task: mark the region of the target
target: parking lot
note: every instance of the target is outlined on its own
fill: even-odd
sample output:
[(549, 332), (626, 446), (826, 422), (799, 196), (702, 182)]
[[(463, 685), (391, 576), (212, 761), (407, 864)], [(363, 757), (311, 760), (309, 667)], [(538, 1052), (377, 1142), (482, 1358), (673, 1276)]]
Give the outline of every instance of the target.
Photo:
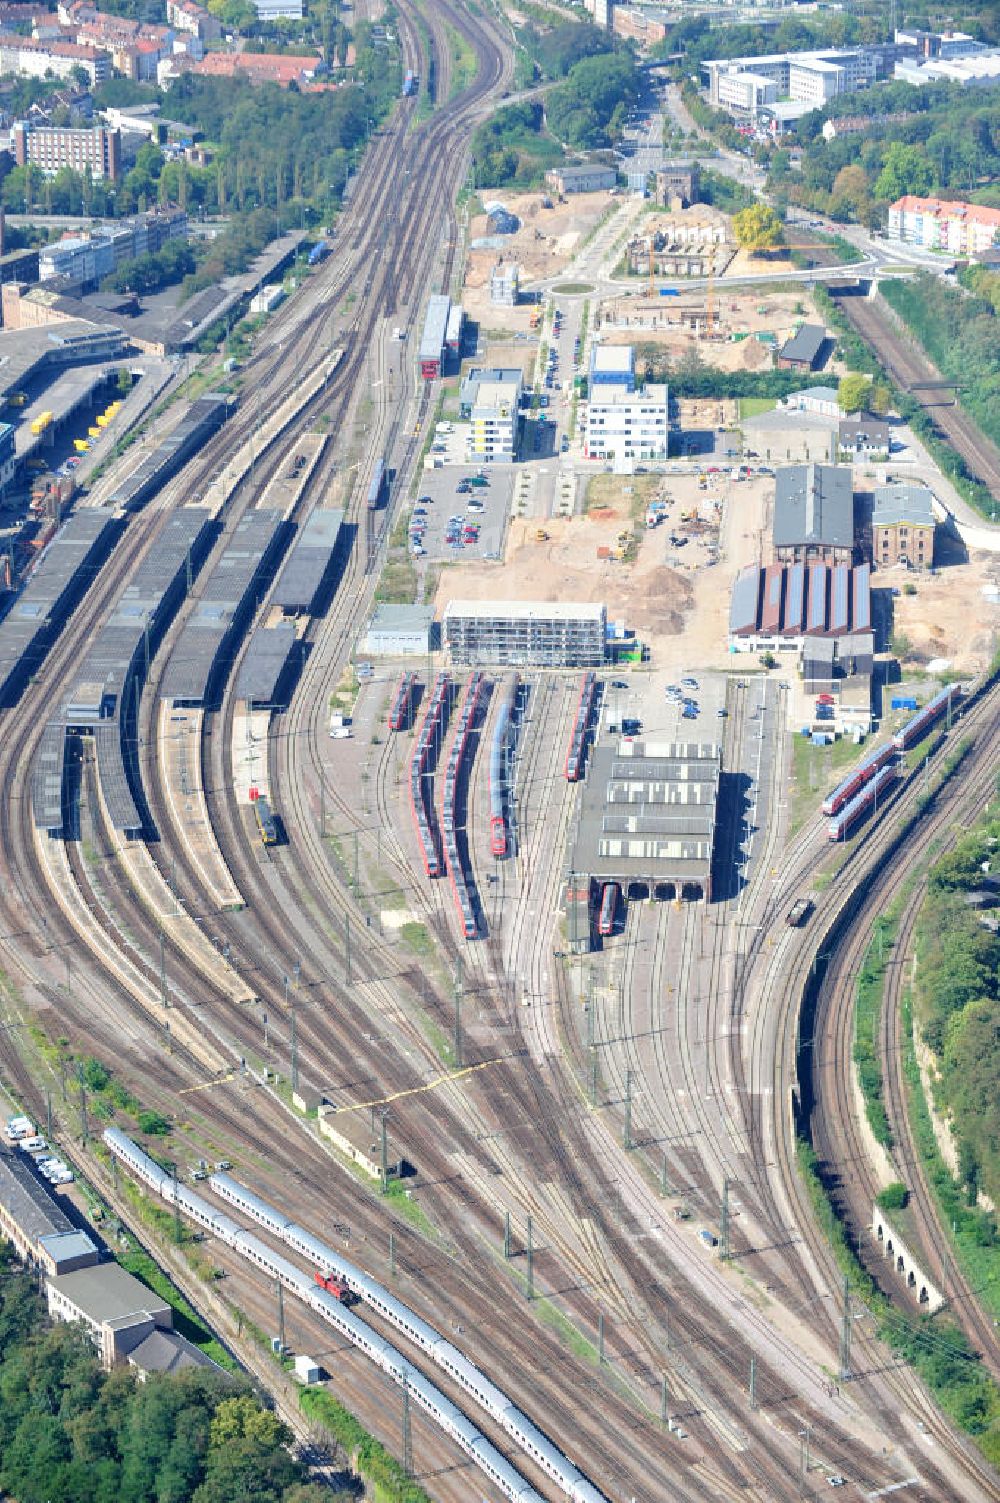
[(414, 556), (431, 561), (453, 560), (458, 558), (494, 560), (501, 556), (513, 489), (514, 473), (511, 467), (485, 469), (481, 475), (476, 466), (450, 466), (440, 469), (423, 471), (419, 481), (419, 494), (409, 520), (409, 543)]
[(608, 733), (640, 736), (645, 739), (675, 742), (697, 742), (722, 741), (724, 729), (727, 677), (718, 673), (686, 672), (669, 677), (662, 674), (613, 675), (606, 681), (602, 707), (602, 729)]

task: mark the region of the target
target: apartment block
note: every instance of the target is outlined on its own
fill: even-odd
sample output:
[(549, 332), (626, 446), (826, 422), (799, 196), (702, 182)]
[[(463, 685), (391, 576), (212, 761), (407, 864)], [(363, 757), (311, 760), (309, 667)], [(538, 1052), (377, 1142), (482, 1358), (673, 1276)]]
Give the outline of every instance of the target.
[(89, 170), (93, 178), (118, 181), (122, 171), (120, 132), (98, 127), (89, 129), (65, 127), (35, 127), (21, 120), (12, 126), (10, 136), (11, 150), (17, 166), (35, 165), (47, 176), (53, 176), (66, 166), (82, 174)]
[(596, 386), (591, 389), (586, 418), (584, 445), (584, 458), (614, 462), (615, 466), (625, 468), (637, 462), (665, 460), (668, 456), (669, 440), (668, 385), (649, 383), (640, 391), (631, 392), (623, 385)]
[(457, 600), (448, 603), (443, 616), (443, 640), (453, 665), (596, 667), (605, 662), (606, 608), (603, 604), (514, 601), (479, 601)]
[(978, 257), (991, 249), (1000, 238), (1000, 210), (957, 200), (953, 201), (904, 196), (891, 205), (888, 212), (887, 239), (946, 252), (958, 256)]

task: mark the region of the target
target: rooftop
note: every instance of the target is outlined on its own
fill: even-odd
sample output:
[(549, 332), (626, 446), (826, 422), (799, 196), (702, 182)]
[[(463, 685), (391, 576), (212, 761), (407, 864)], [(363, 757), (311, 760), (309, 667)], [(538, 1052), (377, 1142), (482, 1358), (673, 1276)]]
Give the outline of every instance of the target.
[(299, 608), (308, 609), (323, 582), (339, 540), (344, 514), (342, 510), (316, 508), (297, 533), (287, 557), (279, 573), (271, 598), (273, 603), (287, 609)]
[(217, 1367), (218, 1365), (195, 1345), (176, 1332), (156, 1329), (128, 1352), (128, 1362), (143, 1372), (174, 1373), (188, 1368), (201, 1367)]
[(418, 355), (419, 360), (435, 360), (440, 358), (446, 337), (451, 304), (448, 295), (436, 294), (429, 298)]
[(873, 525), (884, 526), (903, 524), (933, 527), (934, 521), (931, 491), (926, 486), (899, 484), (876, 488), (874, 492)]
[(631, 406), (635, 407), (652, 406), (666, 407), (668, 399), (668, 385), (658, 383), (648, 383), (640, 390), (630, 390), (624, 386), (609, 383), (596, 386), (591, 391), (588, 404), (588, 412), (598, 408), (613, 406)]
[(821, 430), (827, 433), (832, 432), (838, 428), (838, 418), (825, 413), (804, 409), (780, 407), (742, 419), (743, 429), (756, 431)]
[(423, 606), (387, 603), (377, 605), (370, 620), (369, 631), (402, 632), (427, 633), (434, 620), (434, 608), (430, 606)]
[(591, 370), (597, 372), (632, 374), (634, 369), (634, 349), (629, 345), (598, 344), (593, 347), (591, 359)]
[(444, 619), (462, 618), (487, 620), (498, 619), (552, 621), (582, 621), (604, 622), (605, 617), (605, 605), (586, 602), (563, 602), (464, 600), (451, 600), (444, 610)]
[(137, 1316), (147, 1315), (169, 1326), (172, 1319), (170, 1306), (116, 1263), (106, 1263), (50, 1278), (49, 1284), (95, 1324), (113, 1324), (125, 1322)]
[(851, 549), (854, 543), (852, 470), (848, 467), (810, 464), (784, 467), (777, 471), (773, 529), (774, 547), (815, 544)]
[(40, 1182), (22, 1153), (0, 1148), (0, 1200), (26, 1236), (37, 1242), (40, 1238), (77, 1232), (74, 1226), (47, 1187)]
[(283, 672), (297, 640), (296, 626), (288, 620), (269, 627), (260, 627), (253, 633), (239, 671), (236, 688), (236, 698), (262, 705), (273, 703)]
[(811, 362), (817, 358), (827, 339), (826, 328), (820, 325), (803, 324), (796, 334), (782, 347), (779, 358)]

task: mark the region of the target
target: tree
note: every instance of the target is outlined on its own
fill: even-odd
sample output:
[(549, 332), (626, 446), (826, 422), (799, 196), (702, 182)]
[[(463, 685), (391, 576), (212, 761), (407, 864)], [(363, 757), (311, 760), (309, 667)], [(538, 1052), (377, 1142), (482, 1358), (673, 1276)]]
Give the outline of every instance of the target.
[(875, 415), (883, 417), (889, 413), (891, 404), (890, 391), (884, 384), (876, 383), (871, 386), (869, 401), (869, 409)]
[(934, 176), (923, 149), (919, 146), (893, 141), (888, 147), (881, 173), (876, 181), (874, 191), (877, 198), (893, 201), (906, 195), (925, 196), (933, 186)]
[(852, 217), (861, 220), (870, 202), (870, 190), (867, 176), (863, 168), (858, 163), (842, 167), (835, 177), (831, 191), (830, 212), (834, 218), (841, 219)]
[(858, 373), (849, 373), (840, 379), (838, 387), (838, 401), (841, 408), (848, 413), (856, 413), (866, 409), (871, 391), (871, 383), (865, 375)]
[(738, 244), (749, 251), (770, 250), (776, 248), (781, 242), (783, 235), (783, 226), (780, 218), (774, 210), (765, 204), (752, 204), (736, 213), (733, 218), (733, 232)]

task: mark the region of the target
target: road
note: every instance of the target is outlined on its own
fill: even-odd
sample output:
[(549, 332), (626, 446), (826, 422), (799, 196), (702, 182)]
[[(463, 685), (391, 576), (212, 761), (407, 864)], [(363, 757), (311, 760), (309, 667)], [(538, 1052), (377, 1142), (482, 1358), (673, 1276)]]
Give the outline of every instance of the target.
[[(798, 1184), (788, 1108), (797, 997), (812, 957), (784, 925), (785, 905), (829, 855), (818, 816), (784, 846), (783, 692), (759, 681), (733, 693), (725, 753), (746, 775), (747, 796), (723, 825), (732, 892), (710, 907), (629, 904), (625, 930), (594, 963), (594, 986), (565, 955), (560, 900), (579, 790), (561, 775), (577, 676), (530, 672), (516, 755), (516, 854), (498, 866), (489, 855), (485, 753), (502, 687), (497, 683), (474, 730), (464, 794), (468, 871), (486, 924), (476, 944), (460, 939), (450, 887), (424, 878), (407, 799), (411, 733), (385, 735), (388, 676), (365, 687), (356, 709), (366, 733), (345, 744), (326, 735), (330, 702), (349, 667), (437, 394), (389, 338), (395, 320), (415, 321), (430, 289), (453, 285), (459, 251), (453, 195), (464, 178), (468, 133), (510, 79), (511, 56), (502, 35), (443, 3), (440, 8), (478, 50), (481, 79), (448, 103), (450, 42), (434, 11), (441, 103), (419, 131), (407, 106), (372, 148), (334, 257), (270, 325), (244, 372), (248, 395), (228, 429), (137, 519), (18, 707), (5, 712), (0, 757), (0, 952), (12, 985), (10, 1007), (114, 1065), (148, 1105), (178, 1118), (173, 1147), (183, 1166), (226, 1152), (254, 1187), (323, 1237), (336, 1236), (473, 1356), (613, 1500), (796, 1498), (843, 1474), (861, 1492), (893, 1487), (918, 1472), (907, 1497), (979, 1501), (994, 1481), (940, 1421), (909, 1372), (890, 1370), (869, 1330), (856, 1335), (865, 1375), (836, 1391), (837, 1276)], [(198, 592), (153, 654), (140, 704), (136, 756), (160, 837), (139, 842), (182, 912), (245, 983), (253, 1001), (236, 1002), (209, 967), (197, 968), (136, 895), (84, 758), (73, 839), (35, 843), (26, 784), (47, 705), (149, 544), (161, 511), (200, 490), (335, 342), (345, 353), (328, 385), (228, 502), (228, 529), (295, 450), (298, 433), (322, 418), (332, 442), (296, 519), (340, 487), (355, 540), (329, 610), (302, 625), (306, 664), (289, 711), (271, 720), (268, 774), (288, 843), (265, 849), (232, 794), (233, 673), (205, 719), (201, 756), (212, 836), (248, 904), (244, 913), (219, 912), (190, 851), (183, 820), (167, 799), (153, 735), (157, 678)], [(385, 1196), (349, 1172), (287, 1098), (290, 1077), (372, 1124), (385, 1107), (392, 1141), (415, 1167), (400, 1193)], [(48, 1084), (65, 1138), (76, 1126), (52, 1065), (33, 1054), (34, 1083), (15, 1045), (31, 1050), (31, 1034), (3, 1033), (0, 1055), (20, 1094), (37, 1112)], [(435, 1497), (467, 1497), (469, 1482), (445, 1441), (420, 1431), (420, 1468)], [(399, 1431), (362, 1365), (344, 1380), (352, 1407), (390, 1445)], [(390, 511), (371, 518), (361, 503), (371, 456), (384, 451), (397, 471)], [(227, 1266), (227, 1282), (266, 1331), (270, 1293)], [(727, 1183), (732, 1257), (723, 1262), (697, 1232), (717, 1225)], [(404, 3), (406, 59), (427, 71)], [(915, 1444), (915, 1417), (934, 1434), (933, 1452)], [(303, 1322), (297, 1341), (317, 1347), (323, 1332)], [(556, 1500), (552, 1483), (525, 1463), (542, 1496)], [(82, 1147), (76, 1153), (100, 1184), (104, 1171)], [(830, 909), (852, 881), (850, 872), (830, 887)], [(752, 1360), (756, 1407), (747, 1401)]]

